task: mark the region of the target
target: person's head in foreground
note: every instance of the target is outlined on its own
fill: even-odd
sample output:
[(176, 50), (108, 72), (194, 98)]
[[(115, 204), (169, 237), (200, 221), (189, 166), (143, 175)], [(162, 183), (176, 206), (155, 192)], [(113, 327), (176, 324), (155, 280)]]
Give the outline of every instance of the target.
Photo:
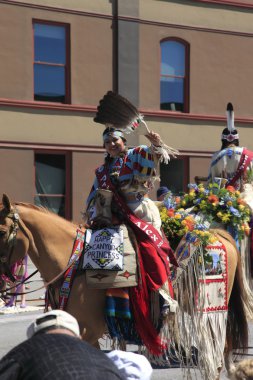
[[(27, 330), (27, 337), (31, 338), (40, 334), (61, 334), (70, 335), (74, 337), (80, 338), (80, 332), (78, 322), (73, 316), (66, 312), (61, 310), (53, 310), (39, 316), (35, 321), (31, 323)], [(106, 355), (114, 364), (117, 368), (123, 379), (128, 380), (151, 380), (152, 368), (149, 362), (144, 356), (129, 352), (115, 350)]]
[(27, 330), (27, 337), (30, 338), (35, 335), (39, 333), (63, 333), (69, 335), (75, 336), (76, 337), (80, 337), (80, 333), (79, 326), (77, 320), (73, 316), (66, 312), (62, 310), (53, 310), (39, 316), (35, 321), (31, 323)]

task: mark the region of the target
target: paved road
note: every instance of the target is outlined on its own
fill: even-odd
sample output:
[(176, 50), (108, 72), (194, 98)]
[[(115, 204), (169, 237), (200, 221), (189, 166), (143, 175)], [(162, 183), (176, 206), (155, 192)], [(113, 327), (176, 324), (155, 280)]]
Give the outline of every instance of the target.
[[(18, 314), (0, 315), (0, 334), (1, 338), (0, 351), (0, 357), (1, 357), (16, 345), (20, 343), (26, 339), (26, 329), (31, 322), (35, 319), (37, 315), (41, 314), (41, 311), (34, 312), (25, 312)], [(167, 380), (171, 379), (176, 380), (182, 380), (183, 376), (181, 370), (173, 368), (171, 369), (155, 369), (153, 375), (152, 380)], [(250, 338), (251, 346), (253, 343), (253, 328), (251, 325), (250, 334)], [(201, 380), (200, 374), (196, 371), (196, 379)], [(220, 379), (227, 379), (224, 372)]]
[[(1, 357), (16, 345), (20, 343), (26, 339), (26, 329), (31, 322), (42, 312), (37, 311), (35, 312), (26, 312), (19, 314), (0, 315), (0, 334), (1, 338), (0, 351), (0, 357)], [(177, 380), (182, 380), (182, 374), (180, 369), (163, 369), (161, 370), (154, 370), (154, 374), (152, 380), (166, 380), (170, 379)]]
[[(0, 349), (0, 358), (12, 348), (26, 339), (26, 328), (37, 315), (41, 314), (42, 310), (32, 311), (25, 311), (23, 309), (21, 314), (12, 314), (0, 315), (0, 334), (1, 338)], [(167, 380), (171, 379), (176, 380), (182, 380), (183, 376), (181, 369), (177, 368), (167, 368), (165, 369), (155, 369), (153, 375), (152, 380)], [(38, 306), (42, 306), (43, 301), (38, 298), (44, 294), (44, 290), (42, 289), (27, 296), (27, 301), (28, 305)], [(37, 274), (33, 277), (33, 281), (30, 285), (31, 290), (36, 289), (42, 285), (43, 285), (39, 274)], [(253, 346), (253, 325), (250, 326), (250, 345)], [(101, 341), (102, 349), (107, 350), (111, 347), (103, 341)], [(28, 273), (32, 273), (34, 269), (33, 265), (29, 262)], [(195, 374), (197, 380), (202, 380), (197, 370)], [(223, 371), (221, 378), (222, 380), (228, 379)], [(130, 347), (130, 350), (134, 350), (134, 347)]]

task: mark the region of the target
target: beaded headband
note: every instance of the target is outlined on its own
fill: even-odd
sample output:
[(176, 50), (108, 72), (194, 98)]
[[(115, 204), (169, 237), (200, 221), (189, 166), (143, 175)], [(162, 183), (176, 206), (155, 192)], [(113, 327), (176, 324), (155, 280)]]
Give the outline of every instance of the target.
[(230, 142), (235, 141), (233, 140), (237, 140), (239, 139), (239, 135), (238, 133), (236, 134), (227, 134), (229, 135), (222, 134), (221, 137), (222, 140), (226, 140)]
[(121, 131), (117, 130), (115, 131), (107, 131), (109, 132), (103, 135), (103, 139), (104, 143), (109, 137), (121, 138), (124, 138), (124, 134)]

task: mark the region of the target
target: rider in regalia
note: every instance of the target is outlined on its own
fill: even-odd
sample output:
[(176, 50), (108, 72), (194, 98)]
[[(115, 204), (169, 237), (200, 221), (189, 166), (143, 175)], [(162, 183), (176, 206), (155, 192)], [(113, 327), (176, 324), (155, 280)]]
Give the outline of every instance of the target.
[[(239, 134), (234, 125), (234, 112), (232, 104), (228, 102), (227, 109), (227, 126), (223, 131), (221, 137), (222, 147), (221, 145), (221, 150), (215, 153), (212, 158), (209, 173), (208, 180), (209, 184), (214, 182), (219, 183), (220, 187), (227, 187), (232, 186), (241, 192), (241, 197), (248, 205), (253, 212), (253, 152), (244, 147), (239, 147)], [(253, 246), (252, 219), (251, 221), (251, 234), (249, 239), (245, 237), (243, 241), (240, 244), (240, 249), (243, 267), (247, 280), (252, 276), (253, 260)], [(232, 227), (229, 231), (237, 241), (237, 237)], [(245, 281), (245, 288), (249, 287)]]
[[(140, 278), (138, 286), (126, 289), (134, 318), (135, 328), (140, 338), (153, 354), (161, 352), (162, 343), (150, 315), (150, 296), (152, 292), (159, 295), (159, 301), (163, 306), (163, 310), (175, 311), (176, 303), (173, 299), (173, 291), (170, 279), (170, 265), (177, 265), (173, 252), (161, 228), (161, 221), (158, 209), (155, 204), (149, 197), (149, 192), (153, 187), (154, 180), (158, 179), (156, 170), (159, 162), (163, 160), (168, 163), (170, 154), (175, 156), (178, 152), (164, 144), (158, 134), (149, 130), (138, 110), (124, 97), (109, 91), (100, 101), (94, 121), (105, 126), (102, 137), (106, 155), (104, 163), (95, 171), (96, 176), (89, 196), (87, 200), (87, 208), (88, 222), (92, 229), (97, 227), (95, 221), (97, 215), (94, 204), (95, 197), (98, 189), (106, 189), (112, 191), (114, 214), (116, 218), (116, 223), (124, 223), (131, 227), (138, 242), (138, 263)], [(138, 146), (133, 148), (127, 148), (125, 134), (133, 132), (144, 134), (151, 144)], [(116, 334), (115, 327), (110, 330), (111, 335)], [(113, 296), (113, 289), (110, 289), (110, 296)]]
[(227, 109), (227, 126), (223, 131), (221, 137), (222, 146), (220, 151), (216, 152), (212, 157), (208, 179), (208, 182), (215, 182), (220, 181), (225, 187), (232, 186), (241, 192), (250, 193), (251, 201), (251, 206), (253, 206), (253, 196), (251, 184), (253, 180), (252, 172), (253, 166), (253, 153), (244, 147), (239, 147), (239, 135), (234, 125), (234, 113), (232, 104), (228, 102)]

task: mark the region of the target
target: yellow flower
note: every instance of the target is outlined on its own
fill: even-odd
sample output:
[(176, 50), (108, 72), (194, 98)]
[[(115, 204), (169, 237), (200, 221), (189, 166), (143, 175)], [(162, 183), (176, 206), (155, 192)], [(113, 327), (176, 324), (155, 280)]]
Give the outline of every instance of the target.
[(227, 214), (223, 214), (222, 218), (221, 218), (223, 223), (227, 223), (230, 219), (230, 215), (226, 213)]
[[(174, 217), (176, 218), (174, 219), (181, 219), (181, 215), (177, 213), (176, 213)], [(183, 222), (182, 223), (183, 225)]]
[(216, 215), (218, 216), (216, 217), (222, 218), (223, 215), (222, 212), (218, 212)]
[(186, 201), (184, 200), (183, 199), (181, 203), (183, 207), (184, 206), (186, 205)]
[(228, 201), (227, 204), (228, 206), (232, 206), (232, 201)]
[(241, 212), (242, 211), (245, 209), (245, 206), (241, 204), (238, 206), (238, 208)]

